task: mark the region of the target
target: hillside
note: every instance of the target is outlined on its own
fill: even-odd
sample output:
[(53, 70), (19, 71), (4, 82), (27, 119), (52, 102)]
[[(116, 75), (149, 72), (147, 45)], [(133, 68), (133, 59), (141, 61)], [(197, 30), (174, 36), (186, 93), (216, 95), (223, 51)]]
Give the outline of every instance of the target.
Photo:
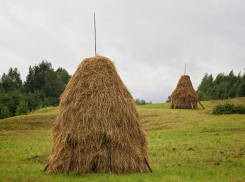
[(206, 109), (190, 110), (166, 109), (167, 104), (154, 104), (141, 106), (137, 106), (141, 122), (148, 134), (148, 149), (150, 156), (150, 163), (153, 173), (116, 175), (112, 174), (95, 174), (82, 177), (78, 174), (62, 175), (50, 175), (42, 172), (46, 165), (47, 159), (50, 153), (52, 139), (51, 130), (55, 117), (58, 112), (58, 107), (51, 107), (40, 110), (25, 116), (18, 116), (0, 120), (0, 181), (82, 181), (101, 181), (245, 181), (245, 115), (221, 115), (219, 116), (211, 115), (212, 109), (219, 101), (206, 101), (202, 103)]

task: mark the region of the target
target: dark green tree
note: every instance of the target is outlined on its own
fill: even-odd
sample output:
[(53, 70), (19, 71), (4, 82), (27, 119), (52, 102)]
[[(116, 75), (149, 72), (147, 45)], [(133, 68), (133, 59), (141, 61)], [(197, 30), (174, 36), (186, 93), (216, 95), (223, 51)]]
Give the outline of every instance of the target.
[(0, 119), (2, 119), (6, 118), (11, 117), (11, 114), (7, 106), (0, 104)]
[(21, 115), (25, 115), (29, 113), (29, 110), (28, 103), (23, 100), (22, 100), (17, 107), (16, 112), (15, 116), (16, 114), (16, 116)]
[(245, 72), (243, 76), (242, 76), (240, 85), (238, 87), (237, 96), (240, 97), (245, 97)]
[(71, 77), (65, 69), (59, 67), (56, 71), (57, 81), (57, 87), (58, 95), (61, 95), (65, 89), (67, 84)]
[(58, 80), (62, 82), (63, 84), (67, 84), (69, 80), (71, 77), (68, 73), (67, 70), (64, 69), (60, 67), (56, 70), (57, 80)]
[(28, 94), (28, 92), (34, 93), (35, 86), (34, 85), (34, 70), (30, 65), (29, 68), (29, 72), (26, 78), (26, 80), (24, 84), (25, 90)]
[(47, 73), (45, 77), (45, 82), (44, 87), (45, 95), (48, 97), (59, 97), (58, 92), (58, 86), (56, 76), (56, 74), (53, 69), (50, 69)]
[(15, 90), (16, 89), (21, 89), (22, 85), (22, 81), (21, 78), (20, 73), (19, 73), (17, 68), (10, 68), (8, 72), (8, 74), (3, 74), (0, 82), (2, 83), (0, 84), (2, 88), (4, 88), (6, 92), (10, 92)]
[(50, 63), (46, 61), (42, 61), (40, 64), (36, 65), (33, 67), (30, 66), (29, 68), (29, 72), (26, 78), (25, 87), (26, 87), (26, 91), (27, 93), (30, 92), (34, 93), (35, 91), (39, 91), (43, 89), (44, 89), (45, 82), (45, 78), (48, 74), (52, 67), (51, 63)]
[(201, 101), (205, 101), (205, 96), (202, 90), (199, 90), (197, 94), (198, 94), (198, 100)]
[(171, 102), (171, 95), (167, 97), (169, 98), (166, 100), (166, 104), (167, 103)]
[(224, 73), (219, 73), (216, 77), (214, 81), (214, 86), (218, 85), (224, 81)]
[(205, 94), (207, 94), (208, 91), (211, 87), (212, 89), (213, 83), (213, 78), (211, 73), (208, 77), (208, 74), (206, 73), (202, 80), (200, 85), (199, 86), (197, 90), (200, 91), (198, 90), (203, 90), (201, 91)]

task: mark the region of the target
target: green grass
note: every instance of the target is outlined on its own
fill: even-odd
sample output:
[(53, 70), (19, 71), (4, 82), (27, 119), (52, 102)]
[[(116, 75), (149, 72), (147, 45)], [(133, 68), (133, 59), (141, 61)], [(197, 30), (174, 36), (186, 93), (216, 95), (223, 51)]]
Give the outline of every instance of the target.
[(132, 181), (136, 182), (145, 181), (227, 181), (245, 181), (245, 115), (234, 114), (232, 115), (212, 115), (212, 109), (217, 103), (213, 101), (207, 101), (202, 103), (206, 109), (192, 110), (166, 109), (167, 104), (156, 104), (140, 106), (137, 107), (142, 125), (146, 130), (148, 134), (148, 150), (150, 158), (149, 163), (154, 173), (135, 174), (131, 173), (119, 175), (109, 174), (94, 174), (81, 176), (77, 173), (72, 173), (68, 176), (64, 174), (49, 175), (42, 172), (46, 165), (46, 162), (51, 150), (52, 135), (51, 134), (51, 128), (58, 111), (58, 107), (44, 108), (25, 116), (18, 116), (6, 119), (0, 120), (0, 181), (102, 181)]

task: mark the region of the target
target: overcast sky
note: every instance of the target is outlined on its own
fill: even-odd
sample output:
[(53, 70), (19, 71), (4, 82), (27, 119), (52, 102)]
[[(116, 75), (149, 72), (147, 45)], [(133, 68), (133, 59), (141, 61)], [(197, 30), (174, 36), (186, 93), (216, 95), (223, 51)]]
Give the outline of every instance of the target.
[(212, 74), (214, 78), (221, 72), (227, 74), (233, 69), (235, 74), (244, 73), (245, 63), (245, 0), (129, 0), (72, 0), (68, 1), (40, 0), (0, 0), (0, 76), (11, 68), (17, 67), (20, 72), (23, 81), (25, 81), (29, 67), (39, 63), (43, 60), (51, 62), (54, 69), (61, 67), (66, 69), (72, 76), (83, 59), (94, 56), (94, 11), (96, 15), (97, 39), (97, 53), (114, 61), (119, 74), (121, 78), (135, 99), (137, 98), (156, 103), (163, 103), (176, 87), (180, 76), (184, 74), (185, 62), (187, 66), (187, 73), (191, 78), (194, 89), (197, 89), (205, 73)]

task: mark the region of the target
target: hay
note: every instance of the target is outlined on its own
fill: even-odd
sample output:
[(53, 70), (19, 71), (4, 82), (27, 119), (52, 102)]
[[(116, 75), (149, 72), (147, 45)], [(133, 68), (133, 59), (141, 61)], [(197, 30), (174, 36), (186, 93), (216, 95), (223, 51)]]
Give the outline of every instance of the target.
[(197, 94), (194, 89), (191, 82), (190, 77), (187, 75), (183, 75), (180, 79), (175, 90), (173, 92), (171, 96), (171, 108), (174, 109), (174, 108), (177, 109), (197, 109), (197, 105), (198, 99)]
[(118, 174), (128, 172), (137, 172), (142, 173), (147, 171), (147, 166), (144, 157), (148, 161), (147, 146), (147, 135), (145, 131), (141, 126), (134, 99), (120, 78), (112, 61), (105, 57), (97, 56), (89, 58), (83, 60), (70, 80), (60, 99), (59, 112), (52, 129), (53, 137), (52, 151), (48, 163), (48, 174), (59, 173), (63, 173), (67, 172), (74, 146), (75, 150), (71, 165), (70, 171), (85, 174), (100, 172), (108, 173), (110, 171), (108, 159), (108, 146), (110, 148), (112, 172)]

